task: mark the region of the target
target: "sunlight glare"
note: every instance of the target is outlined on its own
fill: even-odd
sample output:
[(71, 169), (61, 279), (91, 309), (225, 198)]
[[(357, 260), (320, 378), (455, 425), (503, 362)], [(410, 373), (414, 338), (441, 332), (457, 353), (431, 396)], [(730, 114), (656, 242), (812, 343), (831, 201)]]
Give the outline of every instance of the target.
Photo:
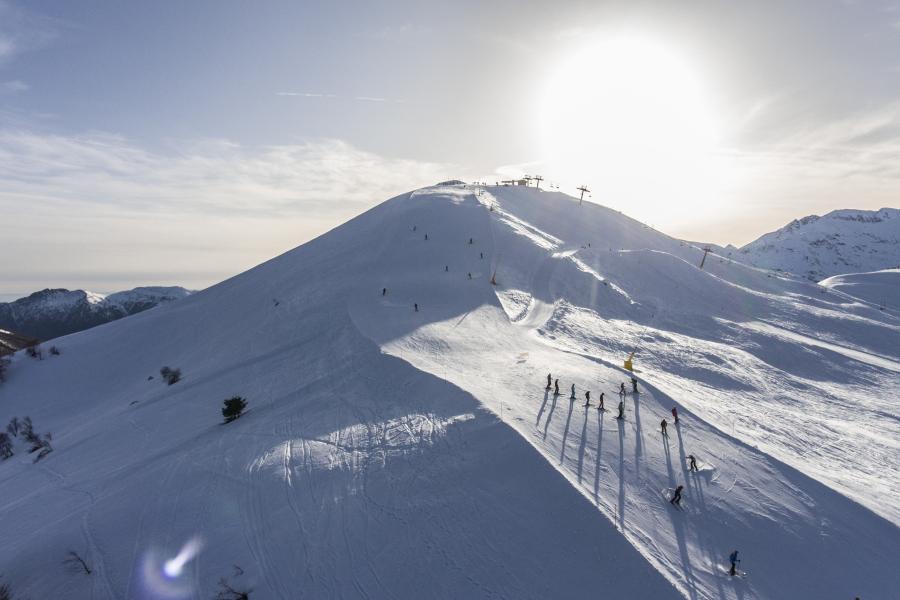
[(594, 201), (619, 208), (629, 207), (633, 216), (657, 215), (660, 206), (695, 204), (711, 196), (716, 178), (712, 153), (716, 145), (716, 127), (706, 92), (690, 64), (674, 50), (651, 38), (634, 35), (622, 35), (593, 42), (569, 56), (554, 72), (547, 85), (540, 107), (540, 128), (541, 142), (549, 175), (571, 184), (588, 183), (594, 188)]

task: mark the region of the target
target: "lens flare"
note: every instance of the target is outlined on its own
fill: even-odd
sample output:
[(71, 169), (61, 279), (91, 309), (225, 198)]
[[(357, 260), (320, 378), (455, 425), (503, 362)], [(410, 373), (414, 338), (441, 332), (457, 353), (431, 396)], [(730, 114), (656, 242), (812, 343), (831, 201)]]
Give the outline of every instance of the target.
[(195, 557), (202, 548), (202, 542), (197, 538), (192, 538), (181, 549), (177, 556), (167, 561), (164, 566), (164, 573), (171, 578), (179, 577), (185, 564)]
[(191, 597), (193, 593), (193, 579), (185, 568), (190, 561), (197, 557), (203, 546), (201, 538), (195, 536), (187, 541), (174, 557), (166, 558), (158, 551), (154, 549), (148, 550), (143, 557), (140, 568), (141, 578), (147, 594), (146, 598), (177, 600)]

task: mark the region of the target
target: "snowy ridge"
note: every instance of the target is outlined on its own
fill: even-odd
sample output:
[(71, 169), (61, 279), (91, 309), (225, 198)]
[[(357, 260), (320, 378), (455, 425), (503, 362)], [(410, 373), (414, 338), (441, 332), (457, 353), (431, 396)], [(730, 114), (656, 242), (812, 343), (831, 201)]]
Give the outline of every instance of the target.
[[(211, 597), (218, 579), (241, 565), (244, 581), (261, 598), (579, 598), (596, 593), (625, 598), (757, 598), (888, 597), (900, 579), (883, 561), (900, 551), (898, 376), (900, 321), (895, 314), (826, 288), (712, 256), (700, 271), (701, 251), (604, 207), (584, 205), (565, 195), (513, 187), (483, 188), (450, 183), (396, 197), (308, 244), (184, 300), (57, 341), (62, 355), (39, 362), (17, 354), (0, 392), (0, 419), (29, 414), (40, 431), (53, 431), (54, 451), (36, 466), (23, 451), (0, 465), (0, 481), (8, 491), (0, 512), (0, 567), (17, 592), (35, 597)], [(151, 575), (192, 536), (203, 537), (205, 548), (166, 596)], [(98, 577), (72, 578), (49, 548), (80, 549), (98, 569)], [(629, 383), (621, 361), (634, 350), (640, 393), (624, 396), (625, 420), (615, 420), (619, 383)], [(221, 401), (237, 393), (249, 399), (249, 411), (234, 423), (219, 426)], [(736, 547), (749, 578), (731, 578), (722, 571)], [(156, 374), (162, 364), (183, 369), (183, 381), (166, 387)], [(543, 390), (548, 370), (560, 379), (560, 397)], [(674, 486), (685, 485), (681, 510), (665, 500)], [(689, 454), (697, 456), (700, 472), (688, 471)], [(668, 439), (659, 433), (662, 418), (669, 419)], [(602, 391), (608, 412), (594, 408)]]
[(24, 332), (33, 337), (46, 340), (82, 330), (146, 310), (160, 304), (184, 298), (190, 291), (180, 287), (139, 287), (132, 290), (105, 295), (83, 290), (46, 289), (9, 303), (0, 303), (0, 325)]
[(883, 208), (877, 211), (841, 209), (833, 211), (824, 216), (810, 216), (795, 220), (779, 230), (764, 235), (736, 251), (731, 247), (724, 249), (726, 255), (759, 267), (789, 272), (816, 281), (838, 274), (871, 271), (900, 266), (900, 209)]

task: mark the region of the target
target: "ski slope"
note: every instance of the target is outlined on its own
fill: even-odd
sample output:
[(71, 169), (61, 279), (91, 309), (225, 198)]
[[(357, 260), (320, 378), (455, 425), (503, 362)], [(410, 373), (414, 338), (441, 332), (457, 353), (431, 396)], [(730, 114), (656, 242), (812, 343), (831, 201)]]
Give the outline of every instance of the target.
[[(36, 465), (20, 444), (13, 459), (0, 463), (0, 571), (15, 593), (36, 598), (209, 598), (220, 577), (253, 589), (253, 598), (583, 598), (586, 594), (625, 598), (887, 598), (900, 583), (900, 574), (884, 567), (900, 550), (898, 375), (900, 320), (893, 314), (809, 284), (713, 257), (699, 270), (701, 251), (603, 207), (583, 205), (565, 195), (513, 187), (485, 188), (453, 184), (427, 188), (394, 198), (306, 245), (176, 303), (54, 341), (63, 354), (38, 361), (17, 354), (0, 391), (0, 418), (30, 415), (38, 431), (52, 431), (54, 452)], [(640, 393), (624, 396), (625, 421), (615, 420), (619, 384), (629, 379), (620, 362), (634, 349)], [(236, 422), (220, 426), (222, 400), (236, 394), (247, 397), (250, 410)], [(191, 539), (203, 544), (178, 575), (165, 575), (164, 565)], [(91, 576), (68, 573), (59, 564), (71, 547), (95, 567)], [(727, 576), (727, 555), (737, 547), (747, 578)], [(607, 413), (583, 405), (583, 390), (606, 394)], [(184, 380), (167, 387), (157, 373), (162, 365), (181, 368)], [(681, 510), (666, 502), (666, 494), (679, 483), (685, 486)], [(560, 379), (560, 397), (544, 391), (548, 371)], [(688, 454), (697, 455), (700, 472), (687, 472)], [(670, 418), (668, 440), (658, 432), (662, 417)], [(673, 405), (682, 417), (679, 426), (670, 424)]]

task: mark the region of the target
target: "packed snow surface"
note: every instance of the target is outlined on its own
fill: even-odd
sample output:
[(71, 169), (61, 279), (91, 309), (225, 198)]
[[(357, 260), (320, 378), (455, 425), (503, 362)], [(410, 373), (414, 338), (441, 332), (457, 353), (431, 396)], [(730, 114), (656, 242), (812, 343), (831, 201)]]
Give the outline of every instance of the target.
[[(514, 187), (472, 187), (452, 182), (397, 197), (307, 244), (185, 300), (55, 341), (62, 354), (37, 361), (18, 353), (0, 390), (0, 418), (30, 415), (38, 432), (53, 432), (53, 451), (38, 463), (17, 438), (14, 457), (0, 464), (0, 569), (15, 593), (34, 598), (210, 598), (222, 576), (260, 598), (866, 598), (891, 598), (900, 586), (900, 572), (890, 566), (900, 551), (900, 414), (900, 317), (837, 291), (711, 256), (700, 271), (701, 251), (620, 214), (561, 194)], [(245, 396), (250, 410), (232, 424), (220, 425), (223, 399)], [(72, 573), (60, 565), (68, 548), (78, 551), (94, 569), (91, 575)], [(163, 365), (182, 369), (183, 380), (168, 387), (157, 373)], [(622, 361), (633, 351), (639, 392), (634, 394)], [(727, 556), (739, 549), (743, 576), (729, 577)], [(684, 485), (681, 508), (667, 502), (676, 485)], [(545, 390), (547, 373), (559, 379), (561, 395)], [(689, 472), (688, 455), (695, 455), (700, 471)], [(602, 392), (607, 411), (596, 410)]]

